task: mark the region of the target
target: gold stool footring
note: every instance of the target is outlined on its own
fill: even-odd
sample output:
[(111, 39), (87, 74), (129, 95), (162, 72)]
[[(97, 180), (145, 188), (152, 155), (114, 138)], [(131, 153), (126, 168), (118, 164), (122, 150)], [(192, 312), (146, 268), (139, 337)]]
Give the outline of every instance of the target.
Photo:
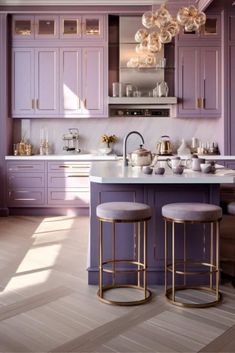
[[(151, 291), (148, 289), (146, 290), (147, 294), (146, 298), (141, 299), (132, 301), (117, 301), (105, 298), (100, 296), (100, 293), (98, 289), (97, 294), (97, 295), (100, 301), (104, 302), (104, 303), (112, 305), (127, 306), (139, 305), (147, 302), (151, 299), (151, 295), (152, 295)], [(117, 288), (133, 288), (138, 290), (145, 291), (145, 288), (137, 285), (125, 284), (121, 285), (123, 284), (117, 285), (111, 285), (103, 286), (103, 292), (107, 292), (109, 290)]]

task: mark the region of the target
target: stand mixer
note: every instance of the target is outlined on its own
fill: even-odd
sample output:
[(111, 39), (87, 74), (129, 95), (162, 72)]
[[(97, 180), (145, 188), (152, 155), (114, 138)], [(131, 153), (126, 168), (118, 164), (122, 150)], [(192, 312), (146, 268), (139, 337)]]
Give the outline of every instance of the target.
[(79, 133), (77, 128), (70, 128), (69, 131), (69, 133), (63, 135), (63, 141), (65, 141), (65, 146), (64, 144), (63, 150), (69, 151), (73, 151), (79, 153), (81, 152), (81, 149), (79, 147)]

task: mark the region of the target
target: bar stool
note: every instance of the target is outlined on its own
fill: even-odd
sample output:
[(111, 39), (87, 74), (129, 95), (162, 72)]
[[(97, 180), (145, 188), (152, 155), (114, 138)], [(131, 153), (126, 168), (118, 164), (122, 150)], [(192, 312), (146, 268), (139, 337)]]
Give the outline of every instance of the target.
[[(119, 305), (136, 305), (146, 303), (151, 297), (151, 291), (147, 287), (147, 222), (151, 217), (151, 208), (147, 205), (142, 203), (128, 202), (109, 202), (107, 203), (103, 203), (97, 206), (96, 210), (96, 214), (99, 221), (99, 289), (97, 293), (98, 296), (101, 301), (108, 304)], [(116, 259), (116, 223), (134, 223), (137, 228), (137, 259)], [(120, 301), (104, 298), (104, 292), (115, 288), (134, 288), (143, 291), (143, 298), (141, 299), (130, 301)], [(103, 256), (103, 222), (108, 222), (112, 223), (112, 259), (104, 261)], [(127, 283), (119, 284), (116, 280), (116, 275), (123, 273), (137, 274), (137, 284)], [(112, 284), (106, 285), (103, 284), (103, 273), (112, 273)], [(121, 269), (120, 268), (119, 264), (131, 266), (131, 268)], [(143, 221), (143, 240), (141, 244), (141, 225)], [(143, 242), (143, 249), (141, 249), (141, 245)], [(142, 257), (141, 261), (141, 252), (143, 253)]]
[[(168, 300), (173, 304), (185, 307), (194, 307), (199, 308), (212, 306), (218, 304), (222, 298), (219, 289), (219, 223), (222, 217), (222, 210), (219, 206), (201, 203), (173, 203), (162, 206), (162, 215), (165, 221), (165, 294)], [(210, 224), (210, 261), (208, 262), (199, 260), (197, 261), (188, 260), (186, 252), (186, 224)], [(180, 290), (192, 289), (209, 292), (213, 297), (211, 301), (209, 299), (202, 303), (198, 302), (192, 303), (186, 302), (176, 297), (176, 295)], [(175, 251), (178, 233), (176, 234), (175, 224), (183, 224), (184, 234), (184, 243), (183, 247), (184, 253), (183, 260), (176, 259)], [(186, 275), (209, 275), (209, 286), (200, 284), (186, 285)], [(172, 248), (172, 256), (171, 263), (168, 263), (168, 224), (171, 224)], [(178, 285), (176, 283), (176, 275), (183, 275), (184, 284)], [(187, 270), (187, 265), (199, 265), (201, 270)], [(170, 271), (172, 275), (172, 282), (170, 288), (168, 285), (168, 274)], [(214, 239), (214, 226), (215, 228), (215, 242)], [(202, 270), (205, 268), (209, 270)], [(215, 282), (213, 280), (215, 276)]]

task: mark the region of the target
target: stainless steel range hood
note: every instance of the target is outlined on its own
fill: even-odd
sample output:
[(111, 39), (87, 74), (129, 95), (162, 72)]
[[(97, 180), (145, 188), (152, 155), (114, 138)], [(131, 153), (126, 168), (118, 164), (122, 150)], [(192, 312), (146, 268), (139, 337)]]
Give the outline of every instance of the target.
[[(152, 97), (152, 90), (156, 87), (157, 83), (165, 80), (165, 74), (164, 69), (159, 69), (158, 67), (133, 69), (127, 67), (127, 63), (130, 58), (136, 56), (137, 54), (135, 49), (137, 44), (134, 39), (136, 31), (143, 27), (141, 21), (141, 16), (120, 16), (119, 21), (119, 35), (120, 41), (119, 64), (120, 62), (119, 71), (119, 81), (124, 84), (128, 84), (129, 83), (136, 87), (141, 93), (141, 97), (125, 97), (125, 93), (123, 97), (109, 97), (109, 104), (114, 105), (123, 105), (127, 104), (128, 106), (135, 105), (167, 105), (171, 106), (177, 103), (177, 97)], [(157, 64), (164, 58), (164, 45), (163, 48), (157, 55)]]

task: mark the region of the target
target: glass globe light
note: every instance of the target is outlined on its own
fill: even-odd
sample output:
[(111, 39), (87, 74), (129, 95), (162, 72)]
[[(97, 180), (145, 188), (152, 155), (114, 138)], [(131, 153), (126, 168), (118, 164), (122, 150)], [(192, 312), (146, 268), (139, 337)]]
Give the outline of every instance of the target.
[(173, 38), (174, 37), (179, 33), (180, 28), (178, 22), (175, 20), (171, 20), (167, 25), (165, 28), (165, 30), (169, 32)]
[(164, 44), (169, 43), (172, 41), (172, 36), (170, 32), (164, 29), (162, 29), (159, 35), (160, 42)]
[(200, 14), (199, 12), (195, 19), (195, 22), (200, 26), (204, 25), (206, 22), (206, 14), (204, 12), (200, 12)]
[(184, 7), (180, 8), (177, 14), (177, 20), (180, 25), (185, 26), (188, 20), (189, 16), (189, 9), (187, 7)]
[(135, 41), (140, 43), (145, 39), (146, 39), (148, 35), (148, 31), (145, 29), (140, 29), (136, 32), (135, 37)]
[(147, 11), (149, 12), (145, 12), (142, 17), (142, 23), (144, 26), (144, 27), (148, 28), (148, 29), (153, 27), (154, 25), (155, 20), (155, 16), (153, 12), (151, 11)]
[(154, 41), (153, 39), (148, 41), (148, 45), (147, 47), (150, 52), (155, 53), (160, 51), (162, 46), (162, 45), (159, 39), (157, 40), (155, 39)]
[(156, 41), (154, 40), (159, 40), (159, 33), (155, 31), (150, 33), (149, 34), (147, 38), (148, 42), (151, 42), (152, 40)]
[(144, 57), (144, 62), (145, 66), (150, 67), (154, 66), (155, 64), (156, 66), (156, 57), (153, 55), (148, 55)]
[(148, 51), (148, 42), (146, 38), (144, 41), (136, 46), (136, 52), (139, 53), (143, 53), (147, 51)]
[(158, 21), (160, 25), (160, 26), (164, 26), (171, 21), (172, 17), (169, 12), (163, 4), (158, 11), (156, 15), (156, 21)]
[(189, 9), (189, 16), (196, 17), (198, 14), (198, 10), (194, 5), (190, 5), (192, 6), (189, 6), (188, 11)]
[(193, 18), (190, 18), (186, 25), (185, 26), (185, 31), (188, 32), (198, 31), (199, 30), (199, 26), (198, 25)]

